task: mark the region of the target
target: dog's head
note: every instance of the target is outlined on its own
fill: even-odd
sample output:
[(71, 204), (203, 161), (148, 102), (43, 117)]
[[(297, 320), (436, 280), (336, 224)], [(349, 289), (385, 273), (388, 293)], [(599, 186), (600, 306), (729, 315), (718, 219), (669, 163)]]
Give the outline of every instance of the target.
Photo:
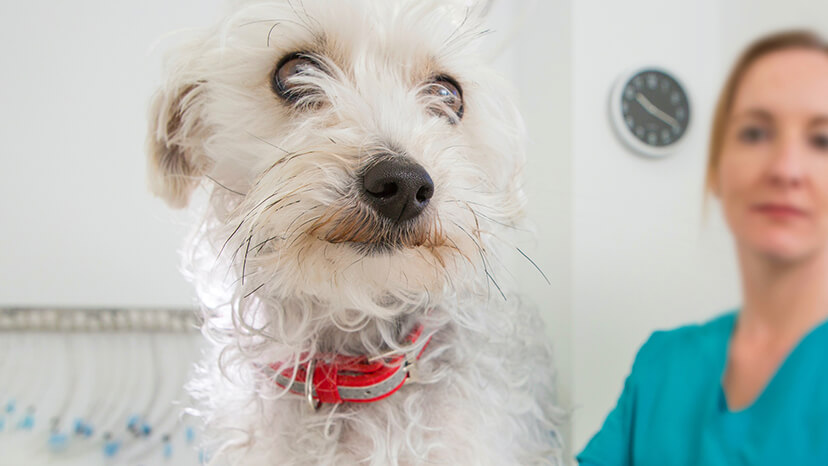
[(483, 32), (476, 10), (449, 0), (286, 0), (263, 3), (242, 2), (226, 21), (176, 50), (165, 84), (153, 101), (149, 145), (151, 189), (175, 207), (187, 206), (191, 193), (199, 184), (211, 188), (206, 236), (238, 281), (239, 296), (308, 297), (342, 307), (386, 310), (425, 303), (451, 288), (488, 289), (490, 253), (496, 236), (522, 219), (524, 202), (519, 182), (522, 163), (521, 123), (502, 82), (485, 66), (475, 47)]

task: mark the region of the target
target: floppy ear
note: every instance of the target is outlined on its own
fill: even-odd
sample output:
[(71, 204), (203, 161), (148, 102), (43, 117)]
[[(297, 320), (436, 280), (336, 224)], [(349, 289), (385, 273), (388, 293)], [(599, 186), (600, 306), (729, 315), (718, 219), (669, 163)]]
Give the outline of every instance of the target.
[(210, 161), (204, 153), (203, 144), (205, 137), (205, 128), (201, 117), (204, 105), (204, 81), (193, 84), (181, 85), (159, 90), (153, 98), (150, 113), (149, 135), (147, 139), (148, 161), (148, 173), (150, 189), (155, 195), (165, 200), (172, 208), (186, 207), (191, 193), (200, 182), (202, 176), (209, 167)]

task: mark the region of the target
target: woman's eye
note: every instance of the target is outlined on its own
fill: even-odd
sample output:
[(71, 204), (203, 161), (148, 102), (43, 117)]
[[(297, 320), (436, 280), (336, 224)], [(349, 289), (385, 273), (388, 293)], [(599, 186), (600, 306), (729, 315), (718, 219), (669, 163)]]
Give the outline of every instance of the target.
[(752, 144), (758, 143), (767, 139), (769, 135), (767, 130), (764, 128), (756, 126), (748, 126), (743, 128), (738, 132), (738, 136), (739, 140), (745, 143)]
[(819, 150), (824, 151), (828, 151), (828, 133), (819, 133), (821, 134), (816, 134), (810, 137), (810, 142), (812, 146)]

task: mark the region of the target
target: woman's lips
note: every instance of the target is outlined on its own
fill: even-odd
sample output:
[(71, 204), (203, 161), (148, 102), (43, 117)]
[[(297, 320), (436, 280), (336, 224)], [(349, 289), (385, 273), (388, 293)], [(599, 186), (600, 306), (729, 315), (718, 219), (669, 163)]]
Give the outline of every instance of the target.
[(807, 213), (803, 210), (788, 204), (770, 203), (763, 203), (754, 206), (752, 210), (757, 213), (765, 215), (774, 218), (797, 218), (806, 217)]

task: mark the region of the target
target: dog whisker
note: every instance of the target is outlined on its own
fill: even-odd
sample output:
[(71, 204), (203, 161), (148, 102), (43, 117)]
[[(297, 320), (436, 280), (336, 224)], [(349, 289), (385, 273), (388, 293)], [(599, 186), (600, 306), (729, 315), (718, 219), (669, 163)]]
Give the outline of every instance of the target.
[(245, 223), (246, 219), (242, 219), (242, 220), (231, 234), (225, 241), (218, 253), (217, 256), (216, 261), (221, 256), (223, 252), (227, 245), (235, 235), (241, 228), (244, 223)]
[(361, 257), (359, 257), (356, 259), (350, 264), (344, 268), (343, 269), (343, 273), (345, 272), (352, 267), (357, 264), (359, 264), (363, 263), (363, 258)]
[[(285, 236), (289, 238), (301, 230), (307, 225), (315, 222), (322, 218), (321, 216), (317, 216), (309, 218), (300, 224), (290, 233), (290, 228), (298, 219), (302, 217), (304, 213), (301, 215), (296, 217), (288, 226), (285, 231)], [(312, 234), (315, 232), (311, 229), (307, 234)]]
[[(268, 210), (278, 204), (275, 202), (264, 209), (261, 216), (268, 215), (274, 215), (285, 208), (298, 204), (302, 201), (301, 200), (297, 200), (279, 207), (272, 212)], [(253, 249), (258, 249), (257, 254), (264, 246), (264, 245), (270, 241), (280, 238), (284, 239), (286, 238), (280, 235), (275, 235), (263, 241), (262, 241), (253, 247)]]
[(269, 23), (280, 21), (279, 19), (263, 19), (259, 20), (254, 20), (245, 22), (238, 25), (239, 28), (242, 28), (256, 24)]
[(248, 298), (257, 292), (262, 288), (264, 287), (266, 283), (263, 283), (261, 284), (253, 290), (243, 296), (243, 299), (247, 299)]
[[(293, 4), (293, 0), (286, 0), (289, 6), (293, 12), (295, 16), (301, 20), (306, 30), (312, 33), (316, 38), (320, 35), (319, 31), (324, 30), (318, 22), (310, 15), (308, 13), (301, 1), (300, 2), (302, 5), (302, 12), (300, 13)], [(317, 24), (311, 24), (312, 22)]]
[(271, 142), (248, 131), (246, 131), (248, 135), (262, 142), (283, 152), (287, 155), (289, 155), (292, 153), (285, 149)]
[(318, 217), (313, 217), (309, 219), (305, 222), (300, 225), (291, 233), (287, 235), (287, 239), (295, 235), (297, 236), (293, 240), (285, 249), (290, 250), (299, 239), (303, 237), (303, 235), (311, 235), (306, 232), (302, 232), (299, 234), (302, 227), (308, 224), (319, 220), (320, 217), (316, 216)]
[[(309, 183), (304, 185), (300, 186), (289, 192), (285, 194), (280, 198), (276, 201), (268, 206), (268, 208), (271, 208), (278, 203), (283, 202), (291, 197), (301, 193), (311, 185)], [(272, 194), (268, 196), (251, 209), (249, 209), (248, 214), (244, 217), (248, 218), (253, 215), (257, 213), (258, 209), (267, 202), (275, 197), (279, 196), (281, 194), (277, 191)]]
[[(242, 240), (239, 244), (234, 251), (232, 257), (231, 255), (230, 261), (231, 267), (235, 262), (238, 254), (245, 245), (248, 244), (256, 228), (257, 220), (253, 220), (252, 224), (248, 230), (248, 235), (249, 235), (247, 240)], [(253, 217), (247, 216), (242, 222), (246, 222)]]
[[(281, 158), (276, 161), (262, 173), (262, 177), (280, 165), (284, 165), (301, 157), (309, 155), (319, 154), (321, 151), (317, 149), (310, 149), (299, 152), (289, 152), (285, 157)], [(308, 167), (314, 169), (319, 169), (319, 166)]]
[[(471, 239), (473, 243), (476, 247), (481, 260), (484, 271), (487, 278), (487, 290), (489, 281), (494, 284), (505, 300), (506, 298), (501, 289), (494, 278), (489, 271), (489, 265), (483, 248), (474, 237), (464, 228), (460, 225), (453, 221), (457, 227)], [(478, 237), (479, 239), (479, 230), (476, 230)]]
[[(230, 262), (232, 264), (242, 247), (247, 246), (245, 253), (243, 271), (246, 264), (247, 258), (250, 248), (250, 243), (254, 234), (253, 232), (257, 230), (258, 220), (263, 215), (267, 214), (268, 210), (283, 202), (293, 196), (302, 192), (300, 187), (267, 206), (260, 212), (258, 212), (258, 218), (253, 223), (248, 231), (250, 235), (247, 240), (242, 242), (235, 250)], [(235, 235), (242, 224), (250, 219), (257, 214), (257, 210), (261, 206), (263, 202), (260, 202), (255, 208), (250, 210), (244, 217), (238, 228), (231, 236)], [(278, 208), (275, 212), (294, 204), (301, 202), (301, 200), (296, 200), (296, 201), (286, 204)], [(271, 199), (279, 193), (275, 193), (269, 197), (264, 201)], [(222, 248), (222, 252), (227, 243), (226, 241), (225, 244)]]
[(270, 49), (271, 36), (276, 27), (280, 25), (280, 22), (276, 21), (271, 27), (268, 31), (266, 42), (266, 46)]
[(247, 246), (245, 252), (242, 267), (241, 284), (244, 285), (245, 276), (248, 256), (249, 255), (250, 247), (253, 235), (252, 230), (246, 242)]
[(475, 227), (473, 231), (475, 234), (481, 246), (483, 242), (480, 234), (481, 229), (480, 226), (479, 219), (476, 212), (468, 203), (464, 203), (464, 204), (473, 216)]
[(485, 272), (488, 278), (494, 285), (500, 294), (504, 301), (507, 301), (507, 299), (501, 288), (490, 272), (487, 269)]
[[(491, 222), (516, 231), (525, 232), (530, 232), (524, 228), (521, 228), (514, 224), (510, 223), (506, 223), (498, 220), (488, 215), (484, 214), (478, 209), (473, 209), (476, 214), (477, 215), (486, 219)], [(466, 200), (453, 199), (449, 199), (444, 202), (452, 202), (466, 205), (466, 207), (473, 205), (478, 206), (482, 208), (486, 208), (490, 207), (480, 203)]]
[[(289, 233), (294, 224), (301, 218), (308, 213), (321, 207), (321, 206), (317, 205), (310, 208), (296, 216), (291, 221), (284, 230), (283, 237), (288, 238), (292, 236), (293, 234)], [(297, 226), (300, 229), (309, 223), (315, 220), (309, 220)]]
[(494, 32), (490, 29), (479, 31), (477, 31), (470, 29), (457, 36), (451, 41), (446, 43), (442, 53), (455, 53), (456, 50), (464, 46), (464, 42), (469, 43), (480, 39)]
[(233, 281), (232, 280), (231, 285), (235, 285), (242, 284), (243, 280), (245, 280), (249, 277), (251, 277), (262, 274), (261, 273), (261, 271), (253, 271), (237, 278)]
[(546, 275), (538, 265), (527, 255), (519, 248), (517, 246), (516, 249), (526, 260), (530, 262), (533, 267), (538, 271), (547, 283), (547, 284), (551, 285), (551, 282)]
[[(287, 18), (278, 18), (280, 19), (275, 19), (252, 21), (247, 22), (239, 25), (239, 27), (243, 27), (255, 24), (276, 22), (275, 26), (283, 23), (285, 24), (298, 26), (305, 29), (308, 33), (315, 34), (315, 31), (307, 27), (307, 25), (301, 22), (292, 20)], [(266, 40), (266, 44), (269, 49), (270, 46), (270, 37), (272, 33), (274, 28), (272, 26), (268, 33)]]
[(209, 175), (205, 175), (206, 178), (213, 182), (220, 187), (230, 192), (241, 196), (245, 196), (246, 194), (236, 191), (230, 188), (219, 182), (215, 179)]
[(256, 250), (256, 254), (258, 255), (267, 243), (279, 239), (283, 241), (287, 238), (280, 235), (276, 235), (268, 238), (260, 242), (254, 246), (252, 248)]
[(444, 43), (447, 45), (451, 44), (454, 37), (461, 31), (468, 21), (471, 15), (471, 11), (470, 8), (466, 8), (464, 16), (460, 23), (445, 40)]

